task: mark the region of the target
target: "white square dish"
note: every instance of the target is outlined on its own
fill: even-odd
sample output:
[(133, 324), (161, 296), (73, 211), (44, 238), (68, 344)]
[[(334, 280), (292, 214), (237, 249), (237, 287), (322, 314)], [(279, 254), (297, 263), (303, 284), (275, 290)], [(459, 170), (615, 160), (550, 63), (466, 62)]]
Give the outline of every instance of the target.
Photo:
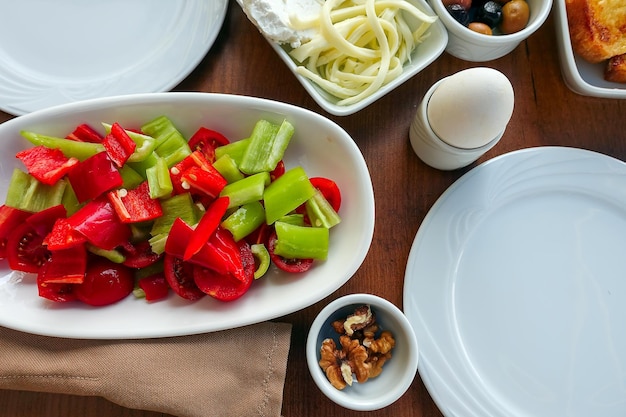
[[(288, 54), (291, 49), (289, 45), (281, 45), (274, 41), (266, 38), (271, 46), (314, 100), (328, 113), (338, 116), (346, 116), (356, 113), (379, 99), (405, 82), (424, 69), (442, 54), (448, 42), (448, 34), (442, 22), (438, 18), (428, 29), (429, 36), (413, 52), (411, 61), (405, 64), (401, 75), (392, 81), (378, 89), (375, 93), (352, 105), (337, 105), (339, 99), (326, 92), (309, 79), (296, 73), (297, 62)], [(405, 0), (430, 16), (437, 16), (430, 6), (423, 0)], [(242, 5), (241, 0), (237, 0), (238, 4)]]
[(567, 86), (573, 91), (581, 95), (607, 98), (622, 99), (626, 98), (626, 84), (611, 82), (604, 80), (604, 73), (605, 63), (593, 64), (586, 61), (581, 57), (574, 53), (572, 47), (567, 18), (565, 0), (555, 0), (554, 3), (556, 33), (559, 49), (559, 56), (562, 75)]

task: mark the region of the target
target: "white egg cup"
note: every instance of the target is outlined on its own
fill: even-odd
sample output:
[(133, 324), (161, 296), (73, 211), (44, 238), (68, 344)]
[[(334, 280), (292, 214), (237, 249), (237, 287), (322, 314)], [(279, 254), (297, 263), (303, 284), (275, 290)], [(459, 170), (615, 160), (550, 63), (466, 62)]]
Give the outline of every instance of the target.
[(497, 144), (504, 133), (504, 130), (491, 140), (482, 146), (473, 148), (462, 148), (450, 145), (437, 136), (431, 127), (428, 120), (427, 109), (430, 98), (439, 85), (446, 79), (444, 78), (436, 83), (428, 90), (419, 106), (415, 117), (410, 127), (409, 134), (409, 138), (413, 149), (420, 159), (425, 163), (434, 168), (442, 170), (453, 170), (462, 168), (467, 166), (474, 162)]

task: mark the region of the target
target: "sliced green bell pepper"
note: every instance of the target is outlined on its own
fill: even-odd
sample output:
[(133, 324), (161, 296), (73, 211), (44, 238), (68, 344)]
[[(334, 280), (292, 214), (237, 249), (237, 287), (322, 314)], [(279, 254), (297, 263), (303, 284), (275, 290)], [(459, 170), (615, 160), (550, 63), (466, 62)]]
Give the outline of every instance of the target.
[(294, 210), (309, 199), (315, 194), (316, 190), (309, 180), (303, 168), (299, 166), (288, 170), (281, 176), (274, 181), (265, 189), (264, 196), (264, 200), (266, 212), (266, 224), (271, 224)]
[(307, 258), (323, 260), (327, 258), (329, 243), (329, 229), (322, 227), (311, 227), (294, 225), (278, 221), (275, 224), (275, 228), (277, 239), (274, 250), (275, 254), (288, 258), (308, 259)]

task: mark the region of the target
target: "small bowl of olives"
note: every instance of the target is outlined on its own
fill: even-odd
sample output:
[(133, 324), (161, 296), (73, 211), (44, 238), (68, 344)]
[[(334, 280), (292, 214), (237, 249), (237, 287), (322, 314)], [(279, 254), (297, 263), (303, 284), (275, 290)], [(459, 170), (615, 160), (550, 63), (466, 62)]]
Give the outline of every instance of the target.
[(430, 5), (437, 14), (448, 31), (448, 43), (445, 51), (456, 57), (467, 61), (478, 62), (490, 61), (501, 57), (509, 53), (539, 28), (546, 21), (552, 6), (552, 0), (431, 0)]

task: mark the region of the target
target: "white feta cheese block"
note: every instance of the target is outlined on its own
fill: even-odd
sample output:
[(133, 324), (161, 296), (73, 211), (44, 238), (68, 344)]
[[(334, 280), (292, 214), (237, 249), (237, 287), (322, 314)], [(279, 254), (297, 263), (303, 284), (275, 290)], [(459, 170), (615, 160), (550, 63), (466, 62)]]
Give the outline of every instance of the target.
[(241, 0), (242, 7), (247, 16), (266, 37), (281, 44), (289, 44), (292, 48), (297, 48), (303, 43), (308, 41), (318, 32), (317, 28), (301, 30), (296, 30), (290, 22), (290, 17), (295, 15), (302, 19), (314, 18), (320, 15), (323, 0)]

